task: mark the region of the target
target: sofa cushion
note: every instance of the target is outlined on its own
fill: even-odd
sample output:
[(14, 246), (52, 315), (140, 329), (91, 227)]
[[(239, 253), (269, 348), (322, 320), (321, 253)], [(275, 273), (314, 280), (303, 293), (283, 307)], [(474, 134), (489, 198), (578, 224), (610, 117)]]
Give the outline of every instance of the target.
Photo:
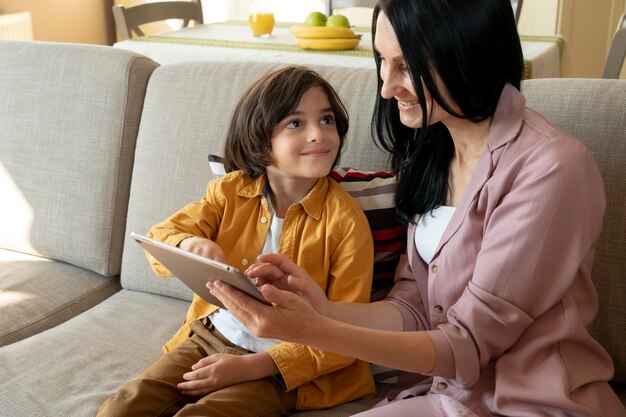
[(122, 244), (135, 142), (147, 80), (157, 64), (137, 54), (102, 46), (61, 44), (37, 42), (0, 41), (0, 160), (0, 189), (2, 193), (0, 208), (0, 248), (61, 260), (109, 276), (119, 274)]
[[(132, 291), (122, 290), (92, 309), (68, 321), (62, 325), (0, 349), (0, 367), (2, 374), (0, 381), (0, 417), (62, 416), (67, 417), (94, 416), (105, 399), (113, 394), (125, 383), (136, 377), (161, 354), (161, 347), (178, 328), (189, 303), (172, 298)], [(325, 411), (306, 412), (302, 416), (348, 416), (368, 408), (381, 398), (370, 397)]]
[(93, 272), (66, 263), (7, 250), (0, 250), (0, 322), (0, 347), (12, 343), (54, 326), (88, 309), (120, 290), (119, 280), (107, 278)]
[(54, 328), (0, 349), (0, 367), (2, 374), (0, 381), (0, 417), (62, 416), (67, 417), (94, 416), (105, 399), (113, 394), (126, 382), (136, 377), (162, 353), (161, 347), (177, 330), (188, 305), (185, 301), (142, 293), (122, 290), (90, 310)]
[(597, 317), (591, 327), (591, 333), (608, 351), (615, 363), (615, 380), (626, 384), (626, 334), (625, 330), (626, 316), (626, 223), (626, 111), (626, 80), (537, 79), (524, 82), (522, 91), (527, 98), (528, 106), (537, 110), (557, 126), (578, 138), (591, 150), (604, 179), (607, 201), (604, 225), (596, 250), (592, 276), (599, 295), (599, 309)]
[[(163, 66), (154, 71), (147, 89), (143, 114), (139, 130), (132, 179), (127, 225), (126, 242), (122, 264), (122, 287), (191, 300), (191, 291), (176, 279), (158, 279), (151, 270), (140, 247), (129, 238), (130, 230), (145, 234), (151, 226), (163, 220), (188, 203), (199, 200), (206, 192), (206, 184), (212, 178), (206, 167), (206, 154), (223, 154), (223, 143), (232, 112), (241, 94), (247, 86), (263, 74), (281, 66), (264, 63), (208, 62), (191, 62)], [(387, 156), (376, 148), (371, 140), (370, 121), (375, 97), (376, 73), (371, 69), (350, 69), (318, 67), (318, 71), (337, 89), (349, 113), (351, 126), (348, 133), (342, 159), (342, 165), (374, 170), (388, 170)], [(223, 80), (229, 80), (226, 89)]]

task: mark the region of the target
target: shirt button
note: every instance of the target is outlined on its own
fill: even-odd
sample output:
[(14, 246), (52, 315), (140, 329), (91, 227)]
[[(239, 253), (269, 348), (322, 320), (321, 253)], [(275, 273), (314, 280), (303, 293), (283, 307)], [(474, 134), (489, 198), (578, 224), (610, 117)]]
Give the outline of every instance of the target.
[(260, 218), (260, 222), (265, 224), (265, 222), (266, 224), (268, 220), (267, 217), (264, 216)]
[(438, 268), (437, 265), (433, 265), (431, 268), (431, 272), (434, 274), (435, 274), (438, 272)]
[(441, 314), (443, 311), (443, 307), (440, 305), (435, 305), (434, 308), (433, 308), (436, 313)]
[(249, 261), (248, 260), (244, 258), (244, 259), (241, 260), (241, 264), (245, 266), (248, 265)]
[(447, 389), (448, 386), (447, 383), (443, 382), (439, 382), (436, 387), (437, 387), (438, 390), (442, 391), (446, 389)]

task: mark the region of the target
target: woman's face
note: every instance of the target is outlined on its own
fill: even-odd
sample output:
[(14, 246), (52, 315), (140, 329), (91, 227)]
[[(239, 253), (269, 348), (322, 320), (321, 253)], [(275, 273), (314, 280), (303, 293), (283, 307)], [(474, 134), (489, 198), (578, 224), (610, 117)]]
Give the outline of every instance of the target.
[[(410, 74), (397, 38), (389, 19), (382, 12), (378, 15), (376, 26), (375, 48), (381, 58), (380, 74), (383, 84), (381, 91), (381, 96), (386, 99), (394, 98), (397, 100), (400, 120), (405, 126), (412, 128), (422, 128), (422, 110)], [(427, 111), (429, 115), (429, 124), (442, 121), (452, 116), (446, 112), (436, 103), (432, 99), (428, 90), (424, 88)], [(437, 74), (434, 74), (437, 87), (447, 104), (452, 105), (445, 87)]]

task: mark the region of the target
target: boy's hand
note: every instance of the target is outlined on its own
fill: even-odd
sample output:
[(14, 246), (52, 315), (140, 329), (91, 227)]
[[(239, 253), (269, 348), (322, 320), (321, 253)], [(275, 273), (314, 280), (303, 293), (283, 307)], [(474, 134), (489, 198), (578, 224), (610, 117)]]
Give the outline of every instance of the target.
[(184, 395), (199, 396), (204, 395), (221, 388), (238, 384), (244, 382), (263, 378), (278, 373), (278, 369), (269, 355), (263, 352), (246, 355), (237, 355), (221, 353), (216, 353), (202, 359), (192, 366), (192, 371), (185, 373), (183, 376), (186, 382), (179, 383), (178, 387)]
[(226, 258), (224, 253), (220, 247), (216, 243), (209, 239), (200, 237), (190, 237), (181, 241), (178, 246), (180, 248), (201, 256), (220, 262), (225, 262)]

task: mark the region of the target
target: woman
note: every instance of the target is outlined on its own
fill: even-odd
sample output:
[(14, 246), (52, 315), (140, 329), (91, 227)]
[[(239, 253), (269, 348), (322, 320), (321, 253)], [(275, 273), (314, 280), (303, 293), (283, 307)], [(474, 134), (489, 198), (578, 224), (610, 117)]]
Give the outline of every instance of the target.
[(550, 125), (542, 116), (527, 108), (519, 89), (524, 60), (510, 4), (504, 0), (381, 0), (374, 13), (374, 43), (380, 80), (373, 124), (382, 146), (392, 154), (392, 166), (399, 179), (396, 200), (399, 217), (409, 225), (408, 262), (399, 266), (397, 282), (386, 300), (368, 305), (330, 303), (311, 283), (305, 272), (279, 255), (265, 255), (247, 272), (250, 277), (275, 284), (262, 286), (263, 295), (275, 305), (269, 308), (220, 283), (209, 287), (235, 315), (258, 335), (302, 343), (391, 367), (432, 377), (390, 399), (392, 403), (366, 412), (361, 416), (626, 416), (624, 408), (607, 383), (614, 370), (609, 356), (586, 330), (596, 314), (597, 298), (590, 276), (595, 244), (601, 230), (605, 204), (602, 178), (588, 150), (574, 138)]

